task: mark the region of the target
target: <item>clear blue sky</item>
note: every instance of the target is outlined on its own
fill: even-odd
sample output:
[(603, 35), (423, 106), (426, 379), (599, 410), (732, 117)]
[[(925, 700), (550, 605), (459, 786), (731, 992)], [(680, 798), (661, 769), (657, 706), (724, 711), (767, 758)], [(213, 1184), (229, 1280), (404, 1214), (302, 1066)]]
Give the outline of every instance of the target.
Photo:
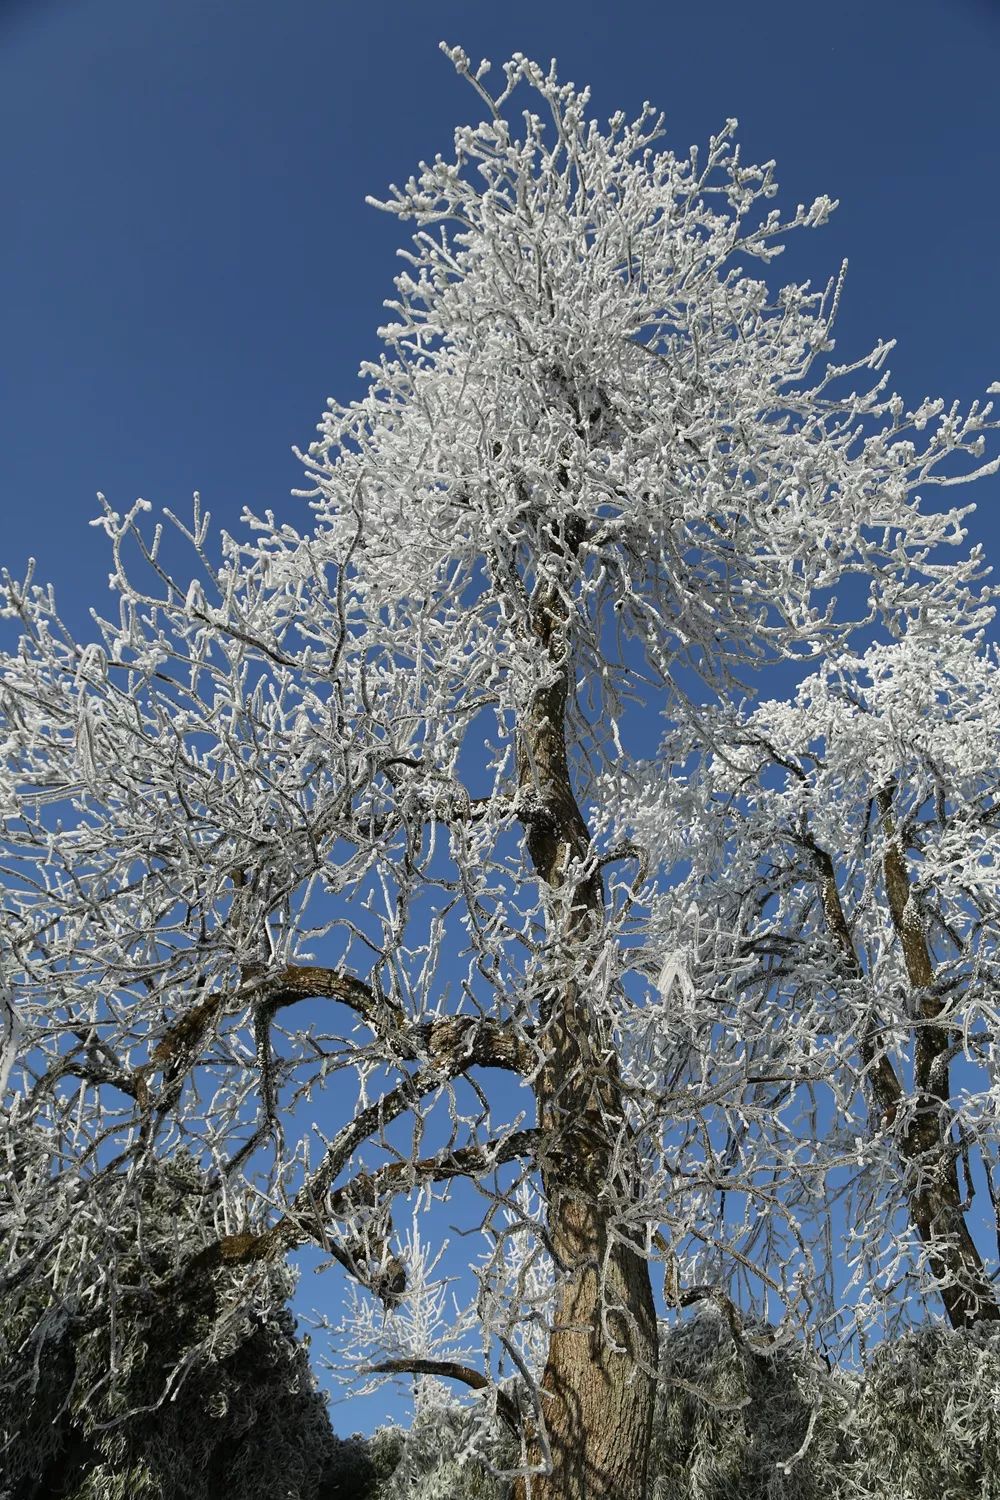
[[(503, 2), (292, 0), (0, 0), (0, 167), (2, 171), (0, 479), (3, 513), (1, 561), (17, 572), (32, 553), (74, 622), (108, 599), (103, 538), (87, 526), (99, 488), (120, 511), (138, 494), (184, 513), (196, 487), (220, 523), (235, 528), (241, 508), (302, 510), (287, 494), (300, 480), (291, 445), (309, 443), (327, 395), (352, 396), (359, 362), (372, 356), (401, 236), (398, 222), (365, 206), (363, 197), (407, 176), (419, 157), (449, 150), (452, 128), (475, 113), (476, 98), (436, 50), (442, 37), (498, 64), (517, 49), (544, 61), (557, 55), (563, 77), (594, 84), (593, 113), (635, 112), (647, 97), (666, 111), (670, 143), (683, 151), (736, 114), (748, 159), (777, 158), (785, 204), (827, 193), (843, 201), (829, 228), (804, 239), (787, 273), (824, 281), (846, 255), (851, 261), (838, 352), (860, 354), (879, 337), (897, 337), (894, 383), (911, 403), (928, 394), (972, 400), (1000, 375), (998, 116), (1000, 0), (842, 0), (831, 6), (792, 0), (636, 1), (625, 7), (564, 0)], [(1000, 558), (999, 482), (981, 485), (976, 533)], [(375, 1405), (335, 1414), (341, 1431), (374, 1420)]]

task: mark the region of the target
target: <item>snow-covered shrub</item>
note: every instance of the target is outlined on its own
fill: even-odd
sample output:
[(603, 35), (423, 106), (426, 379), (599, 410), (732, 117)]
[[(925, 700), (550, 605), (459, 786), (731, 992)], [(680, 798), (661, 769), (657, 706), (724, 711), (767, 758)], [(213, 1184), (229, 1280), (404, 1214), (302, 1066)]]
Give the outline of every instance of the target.
[(511, 1483), (491, 1473), (517, 1463), (516, 1445), (504, 1429), (498, 1434), (492, 1422), (484, 1422), (481, 1413), (445, 1401), (423, 1404), (409, 1430), (390, 1429), (374, 1435), (369, 1451), (381, 1470), (386, 1454), (392, 1452), (396, 1461), (391, 1475), (382, 1481), (376, 1492), (377, 1500), (510, 1500)]
[[(780, 1342), (767, 1325), (741, 1322), (711, 1303), (663, 1336), (658, 1403), (651, 1455), (649, 1500), (997, 1500), (1000, 1495), (1000, 1330), (986, 1323), (959, 1334), (942, 1327), (926, 1327), (876, 1349), (862, 1376), (835, 1371), (801, 1345)], [(411, 1429), (385, 1428), (370, 1439), (365, 1456), (378, 1476), (371, 1500), (508, 1500), (511, 1487), (489, 1473), (517, 1461), (510, 1437), (479, 1428), (474, 1413), (441, 1403), (420, 1411)]]
[(855, 1500), (855, 1496), (883, 1500), (991, 1500), (1000, 1495), (1000, 1330), (995, 1323), (981, 1323), (966, 1331), (954, 1332), (943, 1326), (922, 1328), (877, 1349), (865, 1374), (850, 1427), (854, 1459), (845, 1478), (845, 1500)]
[(847, 1456), (841, 1430), (850, 1407), (852, 1391), (850, 1379), (831, 1375), (822, 1361), (802, 1348), (773, 1342), (774, 1331), (763, 1325), (743, 1325), (712, 1305), (667, 1333), (662, 1344), (660, 1383), (651, 1456), (651, 1500), (828, 1500), (838, 1493), (832, 1478)]
[[(364, 1443), (337, 1440), (286, 1304), (294, 1279), (284, 1266), (216, 1272), (172, 1282), (179, 1256), (189, 1258), (211, 1232), (197, 1167), (183, 1162), (149, 1180), (137, 1194), (135, 1222), (127, 1227), (135, 1246), (118, 1257), (116, 1280), (106, 1299), (84, 1304), (60, 1299), (55, 1261), (52, 1281), (15, 1289), (0, 1308), (0, 1381), (14, 1395), (0, 1412), (0, 1497), (4, 1500), (40, 1500), (55, 1493), (71, 1500), (252, 1500), (366, 1500), (376, 1476)], [(68, 1232), (66, 1255), (87, 1253), (85, 1225)]]
[(877, 1348), (861, 1376), (834, 1371), (801, 1346), (773, 1343), (774, 1329), (741, 1323), (713, 1306), (667, 1333), (662, 1346), (660, 1387), (652, 1451), (650, 1500), (885, 1500), (996, 1500), (1000, 1495), (1000, 1328), (987, 1322), (957, 1333), (942, 1326), (923, 1327)]

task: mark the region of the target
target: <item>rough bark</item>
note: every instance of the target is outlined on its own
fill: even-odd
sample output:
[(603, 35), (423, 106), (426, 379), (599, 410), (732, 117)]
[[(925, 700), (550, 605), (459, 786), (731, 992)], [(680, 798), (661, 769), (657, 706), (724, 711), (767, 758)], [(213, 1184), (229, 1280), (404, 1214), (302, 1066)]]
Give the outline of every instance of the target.
[[(656, 1319), (646, 1261), (626, 1246), (615, 1246), (606, 1264), (607, 1214), (578, 1200), (569, 1192), (549, 1204), (548, 1224), (553, 1246), (566, 1271), (555, 1311), (554, 1327), (542, 1382), (546, 1444), (537, 1436), (529, 1446), (529, 1460), (538, 1468), (548, 1463), (551, 1472), (520, 1481), (514, 1495), (522, 1500), (645, 1500), (655, 1392)], [(602, 1323), (602, 1305), (623, 1308)]]
[(578, 981), (579, 958), (604, 926), (604, 887), (592, 857), (589, 832), (574, 794), (567, 752), (565, 724), (569, 673), (558, 590), (554, 585), (537, 591), (532, 619), (535, 635), (547, 648), (553, 679), (535, 693), (519, 724), (518, 769), (520, 814), (533, 867), (550, 889), (561, 913), (551, 983), (543, 1001), (540, 1022), (547, 1060), (534, 1085), (541, 1142), (538, 1157), (547, 1203), (547, 1229), (558, 1278), (553, 1330), (541, 1383), (542, 1424), (530, 1437), (528, 1458), (537, 1472), (518, 1481), (516, 1500), (641, 1500), (645, 1493), (656, 1384), (657, 1326), (647, 1261), (616, 1229), (609, 1188), (612, 1169), (612, 1142), (624, 1120), (620, 1083), (612, 1052), (595, 1032), (595, 1013)]

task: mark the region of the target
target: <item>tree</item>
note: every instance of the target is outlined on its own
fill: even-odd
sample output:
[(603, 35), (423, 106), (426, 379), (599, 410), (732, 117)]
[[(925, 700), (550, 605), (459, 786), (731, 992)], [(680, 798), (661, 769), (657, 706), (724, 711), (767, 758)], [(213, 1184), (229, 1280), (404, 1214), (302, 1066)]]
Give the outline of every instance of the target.
[[(1000, 802), (996, 749), (1000, 691), (996, 654), (923, 613), (897, 641), (833, 659), (801, 684), (793, 700), (710, 711), (666, 740), (660, 765), (624, 774), (620, 803), (635, 810), (623, 822), (665, 872), (667, 887), (654, 923), (664, 935), (682, 921), (699, 936), (687, 959), (689, 984), (710, 1000), (712, 1020), (753, 1050), (758, 1070), (782, 1076), (745, 1092), (739, 1129), (726, 1144), (744, 1172), (752, 1155), (762, 1167), (780, 1155), (780, 1137), (801, 1139), (807, 1155), (774, 1186), (803, 1240), (842, 1244), (862, 1300), (846, 1304), (864, 1326), (887, 1287), (909, 1288), (911, 1308), (933, 1286), (955, 1330), (998, 1319), (1000, 1089), (995, 1066), (1000, 885), (992, 849)], [(844, 1299), (828, 1265), (827, 1316)], [(980, 1212), (976, 1184), (985, 1188), (989, 1208)], [(890, 1303), (898, 1317), (908, 1308), (905, 1296)], [(835, 1191), (833, 1183), (847, 1166), (852, 1176)], [(662, 764), (679, 769), (664, 779)]]
[(859, 1483), (850, 1434), (858, 1398), (856, 1377), (831, 1372), (815, 1351), (787, 1341), (775, 1328), (744, 1319), (724, 1297), (701, 1307), (694, 1317), (674, 1327), (664, 1339), (651, 1468), (653, 1500), (724, 1500), (735, 1494), (746, 1500), (838, 1500), (841, 1496), (874, 1497), (893, 1492), (882, 1482), (869, 1490)]
[[(672, 1299), (695, 1298), (703, 1272), (722, 1274), (727, 1247), (710, 1210), (719, 1183), (702, 1131), (708, 1107), (739, 1106), (756, 1073), (745, 1050), (713, 1063), (677, 996), (686, 975), (645, 941), (646, 855), (614, 836), (613, 771), (643, 740), (649, 707), (683, 718), (694, 683), (727, 701), (747, 671), (832, 651), (860, 624), (901, 619), (919, 603), (966, 629), (980, 621), (979, 556), (961, 552), (963, 511), (921, 509), (915, 489), (976, 475), (990, 410), (905, 409), (880, 376), (859, 395), (849, 377), (883, 366), (888, 344), (856, 363), (815, 369), (831, 342), (840, 285), (771, 289), (742, 266), (772, 260), (786, 231), (822, 224), (833, 206), (825, 197), (781, 219), (772, 168), (743, 165), (728, 125), (702, 158), (656, 149), (662, 123), (651, 109), (601, 128), (585, 116), (589, 96), (515, 55), (495, 97), (458, 48), (449, 53), (487, 113), (382, 207), (417, 226), (364, 397), (329, 409), (307, 459), (314, 519), (308, 534), (266, 515), (213, 557), (201, 508), (184, 533), (199, 558), (199, 579), (185, 587), (160, 528), (144, 538), (140, 502), (122, 517), (104, 503), (121, 614), (83, 646), (61, 625), (48, 591), (8, 579), (6, 612), (23, 631), (3, 665), (5, 883), (10, 985), (8, 1148), (19, 1160), (4, 1285), (15, 1288), (56, 1264), (63, 1297), (130, 1306), (120, 1209), (149, 1163), (192, 1151), (220, 1199), (215, 1239), (150, 1286), (166, 1302), (222, 1267), (263, 1267), (312, 1242), (387, 1309), (368, 1368), (460, 1382), (505, 1423), (519, 1444), (519, 1496), (635, 1500), (644, 1493), (659, 1350), (650, 1262), (663, 1262)], [(430, 1294), (392, 1221), (400, 1198), (424, 1205), (462, 1179), (472, 1183), (484, 1245), (474, 1301), (448, 1341), (427, 1330), (400, 1348), (406, 1305)], [(86, 1215), (88, 1252), (58, 1260), (64, 1226)], [(522, 82), (540, 103), (515, 129), (504, 111)], [(754, 1266), (777, 1295), (795, 1290), (781, 1263)], [(785, 1144), (772, 1171), (795, 1173), (797, 1152)], [(138, 549), (153, 582), (138, 582), (129, 549)], [(858, 575), (869, 595), (833, 591)], [(921, 446), (909, 434), (941, 415)]]
[(995, 1492), (1000, 1481), (1000, 1409), (996, 1397), (1000, 1360), (1000, 1332), (995, 1321), (982, 1321), (962, 1331), (926, 1326), (876, 1349), (859, 1390), (850, 1430), (854, 1453), (846, 1471), (845, 1494), (909, 1494), (916, 1500), (959, 1500)]
[(915, 1500), (967, 1500), (996, 1492), (999, 1406), (996, 1398), (1000, 1327), (986, 1320), (962, 1331), (927, 1325), (880, 1344), (859, 1372), (832, 1369), (812, 1350), (773, 1327), (741, 1318), (736, 1308), (721, 1299), (669, 1331), (663, 1342), (661, 1380), (651, 1464), (651, 1500), (799, 1500), (873, 1500), (904, 1495)]

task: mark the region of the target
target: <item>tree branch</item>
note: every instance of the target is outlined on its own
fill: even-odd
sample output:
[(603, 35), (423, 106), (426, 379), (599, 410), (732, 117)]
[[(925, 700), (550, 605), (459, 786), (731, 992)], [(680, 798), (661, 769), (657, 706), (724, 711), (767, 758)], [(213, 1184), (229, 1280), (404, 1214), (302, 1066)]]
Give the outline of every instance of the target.
[(425, 1375), (456, 1380), (475, 1390), (492, 1389), (496, 1391), (497, 1413), (516, 1437), (521, 1435), (521, 1418), (517, 1406), (509, 1394), (493, 1384), (481, 1372), (453, 1361), (413, 1357), (389, 1359), (364, 1368), (361, 1373), (406, 1374)]

